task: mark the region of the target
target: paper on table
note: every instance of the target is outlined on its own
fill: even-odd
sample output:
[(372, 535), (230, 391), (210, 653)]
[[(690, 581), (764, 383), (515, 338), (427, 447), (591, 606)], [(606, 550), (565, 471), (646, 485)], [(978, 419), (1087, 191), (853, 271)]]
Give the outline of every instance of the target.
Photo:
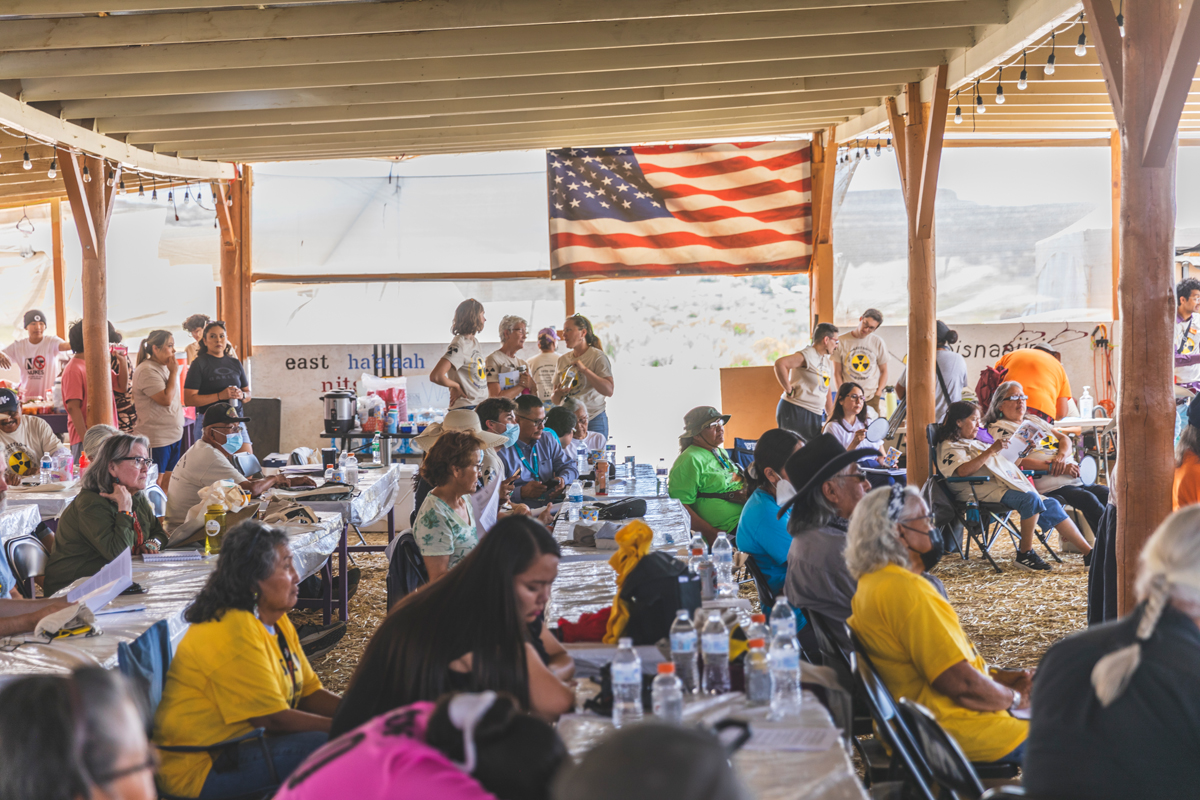
[(840, 738), (837, 728), (766, 728), (752, 727), (752, 736), (742, 749), (749, 750), (782, 751), (825, 751), (838, 742)]
[(498, 373), (498, 382), (501, 389), (515, 388), (518, 384), (520, 376), (520, 371), (514, 371)]
[(132, 564), (131, 549), (127, 548), (96, 574), (79, 586), (68, 592), (67, 599), (68, 603), (84, 602), (95, 614), (132, 584)]

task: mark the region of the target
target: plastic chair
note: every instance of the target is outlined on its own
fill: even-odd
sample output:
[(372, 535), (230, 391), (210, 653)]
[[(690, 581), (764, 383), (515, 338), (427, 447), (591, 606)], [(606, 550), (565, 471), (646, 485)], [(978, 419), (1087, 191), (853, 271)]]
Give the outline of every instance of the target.
[[(159, 620), (130, 643), (122, 642), (118, 644), (118, 668), (141, 693), (145, 701), (149, 719), (153, 719), (162, 695), (173, 654), (168, 620)], [(258, 728), (241, 736), (207, 746), (172, 746), (156, 745), (158, 750), (175, 753), (209, 753), (215, 760), (222, 749), (240, 746), (243, 742), (258, 741), (263, 751), (272, 782), (278, 784), (280, 780), (267, 742), (265, 728)], [(256, 800), (274, 793), (270, 792), (265, 795), (256, 793), (242, 795), (235, 800)], [(165, 800), (190, 800), (159, 791), (159, 797)]]
[(957, 797), (966, 800), (978, 800), (985, 790), (981, 780), (986, 771), (988, 778), (1013, 778), (1019, 772), (1016, 764), (972, 764), (954, 738), (948, 734), (927, 708), (906, 698), (901, 698), (899, 704), (901, 715), (914, 733), (934, 779), (939, 785)]
[(745, 567), (753, 580), (757, 590), (761, 608), (764, 614), (769, 614), (775, 603), (776, 597), (775, 593), (770, 589), (768, 581), (753, 556), (746, 554), (745, 559)]
[(48, 552), (38, 539), (30, 535), (25, 535), (8, 540), (5, 544), (5, 554), (16, 580), (18, 589), (23, 597), (31, 599), (36, 597), (35, 578), (43, 576), (48, 559)]
[(167, 496), (160, 486), (155, 483), (150, 483), (143, 491), (153, 510), (156, 517), (164, 517), (166, 513), (167, 500)]

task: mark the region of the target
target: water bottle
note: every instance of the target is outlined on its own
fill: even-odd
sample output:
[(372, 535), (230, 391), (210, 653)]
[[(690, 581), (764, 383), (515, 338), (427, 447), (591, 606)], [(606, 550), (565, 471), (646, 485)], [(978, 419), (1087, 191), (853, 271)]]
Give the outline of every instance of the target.
[(626, 473), (626, 477), (631, 479), (635, 477), (636, 473), (636, 459), (631, 446), (627, 445), (626, 447), (624, 459)]
[(382, 443), (380, 434), (377, 432), (373, 438), (371, 445), (372, 463), (377, 466), (381, 464), (381, 455)]
[(798, 716), (801, 708), (800, 665), (800, 648), (795, 636), (779, 635), (772, 641), (769, 659), (771, 676), (770, 719), (777, 720)]
[(675, 673), (675, 663), (659, 663), (657, 667), (658, 674), (652, 684), (652, 707), (654, 716), (663, 722), (678, 725), (682, 724), (684, 697), (682, 683)]
[(699, 688), (698, 659), (698, 635), (690, 619), (688, 609), (679, 609), (676, 614), (676, 618), (670, 629), (671, 658), (675, 668), (676, 676), (689, 693), (696, 693)]
[(795, 613), (785, 597), (779, 596), (776, 600), (770, 616), (770, 624), (772, 641), (783, 633), (794, 638), (797, 630)]
[(770, 661), (765, 646), (765, 641), (761, 638), (753, 638), (748, 641), (748, 651), (745, 663), (745, 679), (747, 699), (753, 705), (766, 705), (772, 700), (772, 682)]
[(694, 533), (689, 545), (690, 555), (688, 565), (690, 570), (699, 575), (701, 563), (707, 559), (708, 546), (702, 536), (698, 533)]
[(581, 482), (575, 479), (570, 486), (567, 492), (567, 499), (568, 521), (573, 523), (579, 519), (581, 509), (583, 501), (583, 491)]
[(736, 597), (737, 588), (733, 578), (733, 547), (724, 531), (719, 531), (716, 539), (711, 549), (712, 557), (716, 572), (717, 596), (723, 598)]
[(712, 695), (727, 693), (730, 689), (729, 646), (729, 633), (723, 621), (719, 610), (711, 610), (701, 636), (704, 659), (703, 676), (703, 692)]
[(1083, 393), (1079, 400), (1078, 404), (1080, 417), (1086, 419), (1091, 419), (1093, 415), (1094, 405), (1094, 401), (1089, 392), (1090, 386), (1084, 386)]
[(748, 640), (753, 639), (763, 639), (765, 648), (765, 643), (771, 639), (770, 630), (766, 623), (766, 615), (762, 613), (751, 614), (751, 623), (746, 632)]
[(617, 476), (616, 470), (617, 454), (616, 445), (612, 443), (612, 439), (611, 437), (605, 447), (605, 452), (606, 460), (609, 465), (610, 473), (613, 478)]
[(669, 472), (664, 458), (660, 458), (656, 470), (657, 496), (662, 497), (669, 496), (668, 490)]
[(352, 452), (347, 455), (345, 467), (346, 482), (352, 486), (357, 485), (359, 471), (357, 458)]
[(332, 482), (335, 478), (335, 468), (333, 464), (327, 466), (324, 474), (324, 481), (327, 483)]
[(399, 406), (394, 404), (388, 406), (386, 417), (386, 431), (390, 434), (394, 434), (398, 432), (399, 420)]
[(338, 456), (337, 460), (337, 464), (344, 474), (348, 458), (347, 452), (341, 452)]
[(643, 716), (641, 659), (633, 648), (631, 637), (621, 637), (618, 642), (619, 648), (611, 664), (611, 674), (613, 694), (613, 727), (620, 728), (626, 724), (640, 722)]
[(54, 467), (54, 463), (52, 457), (49, 453), (44, 453), (40, 461), (39, 484), (45, 484), (50, 483), (52, 474)]

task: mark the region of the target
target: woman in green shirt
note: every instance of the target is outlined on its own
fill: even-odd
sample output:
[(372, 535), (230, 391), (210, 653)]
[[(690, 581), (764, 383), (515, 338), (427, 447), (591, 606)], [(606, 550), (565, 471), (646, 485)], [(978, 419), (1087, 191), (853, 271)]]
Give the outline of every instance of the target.
[(79, 578), (93, 575), (128, 547), (134, 555), (159, 552), (169, 538), (142, 491), (146, 486), (151, 461), (148, 441), (145, 437), (116, 433), (106, 440), (84, 474), (79, 495), (65, 510), (60, 520), (53, 549), (46, 568), (44, 592), (50, 595)]
[(669, 473), (669, 495), (683, 503), (691, 518), (691, 529), (700, 533), (710, 545), (721, 530), (733, 536), (748, 495), (741, 474), (724, 449), (724, 424), (731, 418), (712, 407), (696, 407), (685, 415), (685, 433), (679, 438), (681, 450)]

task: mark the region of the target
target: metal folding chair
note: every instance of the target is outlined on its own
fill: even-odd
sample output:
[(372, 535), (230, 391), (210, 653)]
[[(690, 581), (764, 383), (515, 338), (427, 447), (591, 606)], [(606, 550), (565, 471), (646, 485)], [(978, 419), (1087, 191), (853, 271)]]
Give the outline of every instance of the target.
[(1014, 778), (1018, 773), (1018, 767), (1014, 764), (983, 763), (977, 764), (970, 762), (956, 741), (940, 724), (927, 708), (906, 698), (901, 698), (899, 702), (900, 713), (914, 735), (935, 782), (959, 800), (978, 800), (984, 792), (982, 777), (1001, 779)]

